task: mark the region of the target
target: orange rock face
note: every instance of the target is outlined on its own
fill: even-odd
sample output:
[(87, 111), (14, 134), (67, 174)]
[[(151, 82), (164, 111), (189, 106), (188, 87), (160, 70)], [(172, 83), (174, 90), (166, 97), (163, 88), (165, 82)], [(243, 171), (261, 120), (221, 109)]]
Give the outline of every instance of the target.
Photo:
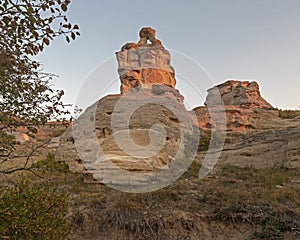
[(245, 131), (251, 129), (263, 129), (268, 128), (268, 125), (278, 119), (278, 110), (274, 109), (261, 95), (259, 90), (259, 86), (256, 82), (240, 81), (230, 80), (213, 88), (208, 90), (208, 95), (206, 99), (205, 106), (194, 109), (198, 118), (200, 128), (205, 129), (211, 129), (212, 123), (208, 109), (209, 107), (211, 112), (218, 109), (218, 103), (219, 105), (218, 97), (214, 96), (215, 92), (213, 89), (217, 88), (223, 102), (226, 115), (226, 131)]
[(213, 88), (208, 90), (208, 94), (206, 102), (206, 105), (214, 105), (215, 98), (214, 98), (212, 89), (217, 88), (219, 91), (223, 102), (225, 106), (237, 106), (243, 108), (267, 108), (271, 109), (273, 108), (270, 103), (269, 103), (263, 98), (261, 96), (258, 83), (256, 82), (230, 80)]
[(162, 84), (174, 88), (176, 84), (175, 73), (174, 69), (170, 64), (170, 53), (164, 48), (159, 40), (155, 38), (156, 31), (151, 28), (142, 28), (140, 32), (140, 39), (138, 43), (128, 43), (123, 46), (120, 51), (116, 53), (118, 64), (118, 71), (121, 82), (121, 93), (125, 93), (131, 89), (140, 86), (156, 84)]

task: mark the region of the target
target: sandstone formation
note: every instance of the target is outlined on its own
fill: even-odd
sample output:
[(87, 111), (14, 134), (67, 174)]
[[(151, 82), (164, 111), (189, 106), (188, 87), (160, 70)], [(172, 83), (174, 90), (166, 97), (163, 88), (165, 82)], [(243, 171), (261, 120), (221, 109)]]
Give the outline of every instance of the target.
[[(273, 108), (260, 94), (259, 87), (256, 82), (240, 81), (234, 81), (232, 80), (216, 86), (208, 91), (208, 95), (204, 106), (196, 108), (195, 110), (200, 128), (210, 130), (212, 126), (212, 121), (209, 113), (213, 113), (217, 105), (214, 94), (212, 90), (217, 88), (220, 92), (226, 115), (226, 127), (227, 135), (225, 145), (218, 161), (219, 165), (236, 165), (242, 167), (253, 167), (258, 168), (279, 166), (289, 168), (300, 168), (300, 153), (299, 149), (300, 143), (300, 119), (281, 119), (277, 109)], [(203, 153), (199, 155), (199, 162), (204, 158)]]
[[(116, 55), (119, 66), (118, 70), (121, 83), (121, 94), (109, 95), (101, 99), (87, 109), (62, 136), (56, 154), (56, 159), (67, 163), (73, 172), (85, 173), (104, 183), (115, 185), (129, 184), (145, 185), (156, 179), (156, 171), (169, 169), (178, 157), (180, 164), (185, 164), (185, 160), (193, 159), (193, 151), (198, 143), (191, 136), (195, 136), (195, 129), (203, 131), (210, 131), (214, 125), (223, 119), (214, 119), (214, 124), (210, 116), (220, 110), (216, 89), (220, 94), (226, 116), (224, 127), (227, 133), (224, 149), (221, 153), (218, 164), (231, 164), (243, 167), (248, 166), (256, 167), (279, 166), (290, 168), (300, 168), (300, 154), (299, 150), (300, 142), (300, 119), (284, 120), (280, 118), (277, 110), (261, 96), (257, 82), (239, 81), (229, 81), (209, 89), (205, 105), (194, 109), (198, 119), (193, 118), (193, 112), (187, 112), (183, 104), (183, 97), (175, 87), (176, 82), (174, 69), (170, 66), (170, 54), (156, 37), (154, 28), (143, 28), (140, 32), (140, 39), (138, 43), (126, 43)], [(201, 162), (206, 153), (200, 151), (196, 160)], [(192, 140), (187, 142), (181, 136), (188, 136)], [(216, 153), (209, 151), (207, 155)]]
[[(73, 128), (68, 129), (62, 137), (56, 155), (56, 160), (66, 162), (69, 166), (71, 171), (88, 173), (100, 181), (118, 185), (132, 183), (144, 184), (150, 179), (154, 180), (155, 171), (169, 168), (177, 158), (187, 158), (177, 153), (184, 152), (184, 147), (192, 148), (191, 144), (184, 143), (183, 136), (191, 134), (197, 123), (190, 115), (183, 105), (183, 97), (175, 87), (174, 69), (170, 65), (170, 54), (155, 37), (155, 30), (151, 28), (143, 28), (140, 32), (140, 39), (138, 43), (126, 43), (116, 55), (119, 66), (118, 70), (121, 82), (121, 94), (109, 95), (101, 99), (85, 111), (73, 124)], [(136, 173), (129, 176), (123, 170)], [(144, 173), (142, 177), (139, 173)]]
[(205, 106), (194, 109), (197, 115), (200, 127), (204, 129), (211, 129), (211, 121), (208, 108), (213, 112), (217, 103), (213, 90), (217, 88), (220, 93), (226, 113), (227, 122), (226, 131), (244, 131), (254, 129), (270, 129), (270, 123), (276, 124), (279, 119), (278, 110), (272, 107), (261, 95), (259, 90), (259, 86), (256, 82), (238, 81), (230, 80), (213, 88), (208, 90), (208, 94), (206, 99)]
[[(117, 94), (105, 96), (92, 106), (79, 118), (87, 126), (95, 118), (95, 128), (92, 134), (96, 135), (100, 146), (108, 159), (114, 163), (114, 168), (105, 161), (94, 168), (85, 169), (90, 165), (86, 160), (93, 150), (87, 151), (87, 157), (79, 156), (74, 144), (75, 139), (71, 128), (62, 136), (56, 156), (58, 160), (67, 162), (71, 171), (91, 174), (98, 179), (105, 179), (109, 176), (116, 179), (116, 183), (123, 182), (137, 181), (141, 184), (145, 184), (149, 179), (134, 177), (130, 180), (127, 176), (122, 176), (115, 169), (120, 168), (135, 172), (147, 172), (149, 178), (153, 178), (153, 171), (167, 167), (172, 160), (180, 145), (180, 135), (178, 118), (169, 110), (155, 104), (145, 104), (133, 114), (128, 109), (119, 116), (120, 121), (117, 125), (118, 129), (113, 132), (111, 125), (112, 114), (115, 109), (116, 104), (124, 95)], [(300, 119), (282, 119), (278, 117), (278, 112), (259, 95), (258, 85), (240, 82), (238, 85), (236, 81), (220, 85), (228, 88), (228, 84), (233, 83), (234, 86), (257, 86), (252, 90), (252, 94), (245, 95), (248, 89), (243, 90), (241, 97), (236, 93), (235, 98), (240, 100), (233, 105), (225, 105), (228, 131), (224, 148), (218, 161), (218, 165), (234, 165), (242, 167), (252, 167), (259, 168), (277, 166), (289, 168), (300, 168), (300, 154), (299, 150), (300, 142)], [(137, 144), (141, 146), (149, 144), (149, 135), (152, 130), (159, 136), (160, 130), (150, 129), (156, 123), (162, 124), (166, 130), (166, 144), (157, 154), (149, 158), (133, 157), (123, 151), (114, 139), (119, 137), (121, 144), (127, 144), (127, 139), (119, 135), (126, 127), (122, 117), (128, 118), (131, 113), (129, 127), (131, 136)], [(211, 125), (207, 107), (200, 107), (196, 109), (200, 128), (209, 130)], [(153, 98), (153, 88), (136, 90), (135, 95), (127, 99), (129, 105), (138, 99), (147, 101)], [(172, 94), (167, 94), (159, 88), (155, 93), (162, 103), (170, 98), (179, 103), (176, 97)], [(201, 162), (206, 154), (214, 154), (200, 152), (196, 160)], [(94, 139), (85, 133), (85, 141), (87, 145)], [(225, 102), (234, 103), (233, 99), (228, 98)], [(184, 116), (186, 112), (183, 107), (181, 112)]]
[[(295, 120), (292, 125), (290, 121), (290, 127), (278, 129), (252, 132), (247, 133), (239, 132), (232, 132), (227, 135), (227, 140), (218, 160), (216, 168), (219, 166), (230, 165), (241, 167), (266, 168), (269, 167), (282, 167), (290, 169), (300, 169), (300, 120)], [(211, 153), (200, 152), (197, 157), (197, 161), (202, 162), (206, 154), (210, 155)]]
[(174, 88), (176, 83), (174, 68), (170, 64), (170, 53), (163, 46), (160, 40), (156, 39), (156, 31), (153, 29), (148, 27), (146, 28), (142, 28), (139, 34), (140, 35), (140, 39), (138, 43), (128, 43), (123, 46), (120, 51), (116, 53), (118, 64), (118, 71), (121, 82), (121, 93), (124, 93), (135, 87), (149, 85), (148, 88), (153, 84), (163, 84)]
[(205, 105), (210, 105), (210, 106), (214, 105), (213, 88), (217, 88), (221, 94), (222, 100), (225, 106), (237, 106), (243, 108), (252, 108), (250, 109), (258, 108), (273, 109), (270, 103), (269, 103), (261, 96), (258, 83), (253, 81), (254, 82), (245, 81), (229, 80), (208, 90), (208, 94)]
[(272, 166), (291, 168), (300, 168), (300, 121), (298, 127), (278, 130), (265, 131), (250, 135), (243, 141), (239, 143), (232, 148), (231, 147), (225, 148), (223, 153), (220, 159), (220, 163), (225, 164), (236, 165), (244, 167), (249, 167), (253, 166), (257, 168), (274, 167)]
[[(190, 118), (183, 105), (177, 101), (175, 97), (165, 96), (157, 96), (158, 101), (161, 105), (155, 103), (144, 104), (133, 113), (130, 108), (124, 108), (120, 111), (116, 110), (116, 106), (120, 100), (124, 101), (121, 94), (106, 96), (87, 109), (74, 124), (73, 128), (68, 129), (61, 139), (56, 155), (56, 160), (66, 162), (69, 166), (71, 171), (92, 174), (94, 179), (102, 180), (114, 178), (111, 184), (137, 182), (141, 184), (147, 183), (148, 177), (153, 177), (154, 171), (159, 169), (168, 168), (169, 163), (173, 160), (178, 152), (182, 139), (181, 127), (177, 116), (163, 105), (170, 106), (174, 103), (174, 108), (179, 108), (179, 118)], [(138, 101), (153, 101), (153, 96), (148, 96), (139, 91), (134, 97), (125, 98), (125, 106), (130, 106)], [(149, 173), (140, 178), (131, 175), (131, 179), (117, 171), (119, 168), (129, 171)], [(128, 131), (130, 136), (137, 145), (141, 148), (128, 144), (129, 139), (127, 137), (126, 131)], [(83, 145), (81, 150), (76, 145), (76, 141), (83, 140)], [(90, 161), (91, 156), (96, 156), (101, 162)], [(121, 146), (129, 147), (131, 154), (125, 151)], [(113, 125), (117, 127), (112, 129), (112, 116), (117, 122)], [(158, 123), (164, 130), (157, 128), (152, 128)], [(145, 150), (143, 147), (149, 145), (152, 140), (153, 145)], [(157, 146), (154, 144), (159, 144), (164, 140), (164, 146)], [(125, 119), (130, 119), (128, 127)], [(85, 126), (95, 126), (90, 128)], [(156, 154), (156, 149), (160, 149)], [(79, 150), (82, 154), (77, 154)], [(99, 146), (101, 150), (99, 153)]]

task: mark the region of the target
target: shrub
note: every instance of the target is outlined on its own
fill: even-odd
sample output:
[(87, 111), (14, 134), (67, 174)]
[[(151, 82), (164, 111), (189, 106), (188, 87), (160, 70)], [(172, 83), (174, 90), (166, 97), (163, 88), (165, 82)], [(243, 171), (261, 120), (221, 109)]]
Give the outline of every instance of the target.
[(46, 158), (33, 164), (33, 168), (41, 170), (47, 170), (60, 172), (64, 172), (64, 173), (68, 172), (69, 167), (68, 166), (66, 163), (61, 163), (56, 161), (55, 158), (54, 154), (50, 154), (50, 152), (46, 157)]
[(209, 148), (210, 143), (211, 139), (211, 131), (204, 131), (201, 135), (200, 141), (199, 142), (198, 151), (201, 151), (206, 152)]
[(280, 108), (279, 113), (279, 117), (282, 118), (292, 119), (293, 118), (300, 117), (300, 110), (281, 110)]
[(58, 128), (54, 130), (53, 129), (52, 136), (53, 137), (58, 137), (62, 136), (65, 132), (67, 128)]
[(45, 183), (34, 184), (26, 179), (25, 181), (16, 184), (14, 188), (3, 188), (0, 195), (0, 239), (35, 239), (51, 240), (54, 239), (65, 239), (68, 234), (68, 225), (66, 220), (66, 216), (68, 208), (68, 195), (57, 190), (52, 189)]

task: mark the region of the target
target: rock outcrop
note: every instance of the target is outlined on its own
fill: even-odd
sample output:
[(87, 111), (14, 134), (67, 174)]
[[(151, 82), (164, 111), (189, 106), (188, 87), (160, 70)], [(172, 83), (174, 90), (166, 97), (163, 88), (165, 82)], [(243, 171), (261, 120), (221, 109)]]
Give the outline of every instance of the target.
[[(281, 129), (265, 130), (250, 132), (231, 132), (227, 134), (225, 146), (220, 155), (216, 168), (219, 166), (230, 165), (241, 167), (252, 167), (258, 169), (272, 167), (281, 167), (289, 169), (300, 169), (300, 121), (298, 120), (288, 122), (289, 125), (281, 126)], [(195, 160), (202, 162), (206, 154), (210, 155), (213, 153), (200, 152)]]
[(211, 128), (211, 121), (208, 107), (210, 111), (214, 111), (214, 109), (219, 102), (214, 99), (218, 99), (214, 95), (216, 87), (220, 93), (226, 114), (227, 122), (226, 131), (245, 131), (253, 129), (271, 129), (275, 123), (279, 121), (279, 117), (278, 110), (276, 109), (261, 96), (259, 89), (259, 85), (255, 82), (230, 80), (213, 88), (208, 90), (208, 94), (206, 99), (205, 106), (194, 109), (198, 118), (200, 127), (207, 130)]
[[(208, 91), (208, 95), (204, 106), (196, 108), (195, 111), (198, 118), (199, 127), (206, 130), (210, 130), (213, 123), (210, 117), (210, 112), (214, 112), (217, 104), (213, 89), (218, 89), (220, 93), (226, 115), (226, 129), (227, 135), (224, 148), (218, 161), (218, 165), (234, 165), (242, 167), (253, 167), (257, 168), (272, 167), (300, 168), (300, 153), (299, 149), (300, 143), (300, 119), (281, 119), (277, 110), (260, 95), (259, 86), (256, 82), (240, 81), (232, 81), (232, 80), (216, 86)], [(199, 155), (199, 162), (204, 158), (203, 153)]]
[(268, 131), (264, 131), (254, 134), (249, 134), (245, 140), (232, 147), (226, 147), (220, 157), (220, 163), (228, 165), (236, 165), (242, 167), (254, 167), (258, 168), (273, 167), (300, 168), (300, 120), (298, 126), (299, 127), (284, 129), (276, 129)]
[[(226, 126), (227, 136), (224, 149), (217, 164), (232, 164), (240, 166), (264, 167), (269, 166), (283, 166), (289, 168), (300, 168), (300, 119), (284, 120), (280, 118), (277, 110), (261, 96), (257, 82), (239, 81), (228, 81), (208, 90), (208, 95), (204, 106), (194, 109), (198, 119), (191, 117), (193, 112), (188, 112), (183, 105), (183, 97), (175, 87), (175, 72), (170, 63), (170, 54), (155, 36), (155, 30), (151, 28), (143, 28), (140, 32), (140, 39), (138, 43), (126, 43), (116, 55), (121, 84), (121, 94), (109, 95), (101, 99), (87, 109), (73, 124), (73, 128), (69, 128), (61, 138), (56, 154), (56, 160), (66, 162), (72, 172), (86, 173), (103, 183), (119, 185), (137, 184), (144, 185), (155, 178), (155, 171), (168, 169), (178, 156), (178, 152), (185, 152), (179, 158), (186, 159), (195, 157), (184, 154), (195, 148), (194, 143), (198, 144), (199, 139), (186, 142), (182, 136), (194, 136), (194, 130), (211, 130), (213, 124), (210, 115), (220, 109), (218, 105), (221, 96), (226, 116)], [(196, 160), (201, 162), (205, 153), (200, 151)], [(135, 174), (129, 175), (123, 174), (122, 170), (132, 173), (145, 173), (142, 175)], [(216, 98), (216, 89), (220, 93)], [(206, 154), (215, 154), (212, 150)], [(181, 124), (187, 121), (187, 125)], [(184, 164), (185, 160), (179, 163)]]
[[(56, 155), (56, 160), (66, 162), (69, 166), (71, 171), (81, 173), (86, 173), (92, 175), (94, 179), (99, 180), (104, 183), (108, 178), (110, 184), (114, 184), (118, 185), (131, 183), (144, 185), (155, 174), (155, 170), (167, 168), (178, 152), (182, 141), (182, 127), (178, 119), (189, 119), (189, 115), (182, 104), (177, 101), (175, 97), (170, 100), (171, 96), (156, 96), (157, 103), (153, 102), (153, 97), (139, 92), (140, 96), (129, 97), (124, 99), (121, 94), (111, 95), (106, 96), (90, 107), (75, 122), (73, 128), (68, 129), (61, 139)], [(131, 108), (122, 108), (120, 112), (116, 106), (122, 101), (121, 105), (132, 106), (138, 101), (145, 101), (145, 103), (133, 113)], [(119, 169), (130, 171), (137, 173), (145, 173), (143, 177), (133, 176), (129, 177), (120, 173)], [(169, 109), (163, 106), (173, 106), (180, 116), (176, 115)], [(130, 119), (127, 125), (126, 119)], [(131, 138), (134, 143), (130, 143)], [(98, 163), (97, 159), (102, 159)]]
[(208, 90), (208, 94), (205, 105), (213, 106), (215, 98), (212, 95), (214, 91), (212, 90), (216, 88), (219, 90), (223, 102), (225, 106), (235, 106), (243, 108), (249, 108), (254, 109), (256, 108), (273, 109), (270, 103), (269, 103), (261, 96), (258, 83), (254, 81), (253, 82), (245, 81), (229, 80)]
[[(56, 160), (66, 162), (69, 166), (71, 171), (75, 172), (88, 173), (101, 182), (119, 185), (131, 183), (144, 185), (149, 179), (154, 179), (155, 170), (168, 169), (171, 162), (178, 157), (185, 158), (177, 153), (183, 152), (186, 145), (191, 148), (191, 144), (183, 145), (183, 135), (189, 134), (196, 127), (197, 121), (191, 118), (190, 114), (183, 105), (183, 97), (175, 87), (174, 69), (170, 65), (170, 54), (155, 37), (155, 30), (150, 28), (143, 28), (140, 32), (140, 41), (136, 43), (126, 43), (116, 55), (119, 66), (118, 70), (121, 82), (121, 94), (109, 95), (101, 99), (85, 111), (73, 124), (73, 128), (68, 129), (62, 137), (56, 155)], [(120, 173), (120, 169), (138, 173), (145, 173), (141, 178), (139, 174), (130, 176)], [(185, 127), (184, 123), (188, 123), (189, 126)], [(147, 43), (148, 39), (151, 43)]]
[(160, 40), (156, 39), (156, 32), (153, 28), (142, 28), (139, 34), (140, 35), (140, 39), (138, 43), (128, 43), (123, 46), (120, 51), (116, 53), (118, 64), (118, 71), (121, 82), (121, 93), (125, 93), (131, 89), (140, 86), (148, 85), (149, 88), (153, 84), (162, 84), (174, 88), (176, 84), (175, 73), (174, 68), (170, 64), (171, 57), (169, 52), (163, 46)]

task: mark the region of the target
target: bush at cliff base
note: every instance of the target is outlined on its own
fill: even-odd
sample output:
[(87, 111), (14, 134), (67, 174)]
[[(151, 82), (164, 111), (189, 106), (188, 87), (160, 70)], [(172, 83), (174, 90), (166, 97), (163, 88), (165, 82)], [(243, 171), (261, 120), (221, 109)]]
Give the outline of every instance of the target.
[(68, 225), (66, 220), (66, 216), (68, 207), (68, 195), (60, 191), (52, 189), (45, 183), (34, 184), (31, 182), (26, 180), (19, 183), (14, 187), (1, 188), (0, 199), (0, 239), (57, 239), (55, 240), (65, 239), (68, 234)]

